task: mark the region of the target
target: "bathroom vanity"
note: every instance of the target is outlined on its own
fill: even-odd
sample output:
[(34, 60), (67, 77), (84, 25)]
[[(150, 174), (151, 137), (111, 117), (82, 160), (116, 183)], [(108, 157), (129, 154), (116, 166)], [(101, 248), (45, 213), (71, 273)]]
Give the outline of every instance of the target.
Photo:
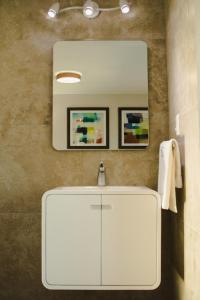
[(47, 191), (42, 198), (42, 281), (44, 286), (49, 289), (53, 289), (116, 290), (149, 290), (157, 288), (160, 284), (161, 272), (161, 207), (159, 195), (154, 191), (145, 187), (133, 187), (129, 186), (123, 187), (97, 187), (62, 187)]

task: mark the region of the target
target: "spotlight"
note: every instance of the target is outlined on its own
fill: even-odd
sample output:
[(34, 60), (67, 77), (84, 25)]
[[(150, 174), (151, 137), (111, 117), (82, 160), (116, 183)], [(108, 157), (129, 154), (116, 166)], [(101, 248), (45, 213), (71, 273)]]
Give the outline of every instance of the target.
[(130, 7), (127, 1), (125, 0), (120, 0), (119, 3), (120, 8), (122, 13), (125, 14), (129, 13), (130, 9)]
[(84, 16), (90, 19), (94, 18), (98, 16), (100, 12), (107, 12), (121, 10), (122, 13), (125, 14), (129, 13), (130, 9), (130, 5), (127, 0), (119, 0), (119, 5), (115, 7), (110, 7), (106, 8), (100, 7), (99, 6), (95, 1), (91, 0), (85, 0), (84, 5), (82, 6), (68, 6), (60, 8), (60, 6), (59, 2), (54, 3), (50, 8), (49, 7), (48, 14), (49, 18), (55, 18), (59, 13), (59, 15), (62, 13), (73, 10), (82, 10)]
[(60, 7), (59, 3), (57, 3), (59, 2), (55, 3), (49, 8), (48, 15), (50, 18), (55, 18), (59, 11)]
[(98, 16), (99, 14), (99, 7), (97, 3), (93, 1), (89, 0), (87, 0), (84, 5), (83, 8), (83, 15), (88, 18), (94, 18)]

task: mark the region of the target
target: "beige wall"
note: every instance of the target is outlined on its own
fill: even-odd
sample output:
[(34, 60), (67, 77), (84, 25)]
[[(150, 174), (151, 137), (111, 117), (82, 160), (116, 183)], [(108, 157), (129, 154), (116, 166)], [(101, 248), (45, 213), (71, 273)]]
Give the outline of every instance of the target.
[[(168, 0), (167, 3), (167, 50), (168, 72), (169, 107), (170, 131), (170, 135), (177, 138), (180, 143), (182, 164), (184, 173), (184, 191), (178, 193), (178, 199), (179, 213), (172, 216), (172, 242), (173, 246), (172, 257), (172, 261), (175, 273), (175, 300), (200, 300), (200, 261), (199, 257), (200, 249), (200, 147), (199, 140), (200, 136), (199, 117), (200, 116), (198, 86), (199, 82), (198, 68), (199, 54), (200, 44), (197, 46), (197, 41), (200, 43), (198, 30), (199, 15), (200, 9), (199, 0), (195, 1), (191, 0)], [(180, 124), (181, 136), (177, 137), (174, 130), (175, 124), (175, 114), (180, 113)]]
[[(51, 21), (46, 19), (46, 13), (53, 0), (48, 0), (10, 0), (0, 2), (0, 55), (1, 59), (0, 76), (0, 186), (0, 300), (55, 299), (91, 299), (101, 295), (104, 299), (119, 299), (124, 298), (148, 300), (153, 299), (167, 299), (168, 283), (167, 279), (168, 275), (164, 256), (162, 285), (158, 290), (150, 292), (107, 292), (103, 293), (87, 292), (71, 292), (47, 291), (41, 286), (40, 253), (40, 228), (41, 196), (44, 191), (57, 186), (68, 185), (95, 185), (99, 160), (103, 159), (107, 168), (107, 176), (108, 184), (115, 185), (146, 185), (156, 189), (157, 178), (158, 156), (159, 143), (168, 136), (168, 113), (165, 50), (165, 32), (163, 0), (157, 0), (149, 1), (145, 0), (133, 1), (134, 11), (128, 16), (123, 16), (118, 12), (104, 13), (94, 20), (87, 20), (77, 11), (64, 14), (56, 20)], [(115, 40), (124, 39), (137, 39), (146, 41), (149, 47), (149, 94), (150, 116), (150, 148), (144, 151), (127, 151), (63, 152), (55, 151), (52, 147), (52, 47), (56, 41), (72, 39), (111, 39)], [(115, 5), (118, 1), (106, 1), (100, 0), (100, 4), (110, 3)], [(76, 4), (82, 1), (69, 1)]]

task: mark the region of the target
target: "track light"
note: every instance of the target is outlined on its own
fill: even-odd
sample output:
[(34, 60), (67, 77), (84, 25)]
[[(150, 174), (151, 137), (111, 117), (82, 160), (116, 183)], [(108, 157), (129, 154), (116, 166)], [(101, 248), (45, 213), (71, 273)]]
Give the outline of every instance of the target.
[(120, 0), (119, 5), (122, 13), (125, 14), (129, 13), (130, 9), (130, 7), (127, 1), (125, 0)]
[(76, 6), (64, 7), (60, 9), (60, 4), (57, 2), (53, 4), (50, 8), (48, 12), (48, 16), (51, 18), (55, 18), (58, 14), (68, 11), (77, 9), (83, 11), (83, 15), (88, 18), (94, 18), (98, 16), (100, 12), (104, 12), (115, 11), (120, 9), (123, 14), (127, 14), (130, 10), (130, 6), (126, 0), (119, 0), (119, 6), (106, 8), (100, 8), (98, 4), (95, 1), (91, 0), (86, 0), (83, 6)]
[(84, 5), (83, 8), (83, 15), (88, 18), (94, 18), (98, 16), (99, 12), (99, 7), (97, 3), (93, 1), (89, 0), (87, 0)]
[(49, 8), (48, 15), (50, 18), (55, 18), (59, 11), (60, 7), (59, 3), (57, 3), (59, 2), (55, 3)]

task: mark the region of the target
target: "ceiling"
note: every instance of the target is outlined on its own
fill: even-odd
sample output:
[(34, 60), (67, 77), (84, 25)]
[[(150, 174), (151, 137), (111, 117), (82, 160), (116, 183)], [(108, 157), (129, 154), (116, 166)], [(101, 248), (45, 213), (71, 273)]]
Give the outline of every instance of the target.
[[(53, 93), (56, 94), (148, 94), (147, 51), (147, 44), (141, 41), (63, 41), (61, 42), (57, 42), (54, 47), (53, 64)], [(80, 83), (76, 84), (62, 84), (55, 81), (55, 74), (60, 71), (64, 71), (66, 70), (82, 72), (82, 79)]]

